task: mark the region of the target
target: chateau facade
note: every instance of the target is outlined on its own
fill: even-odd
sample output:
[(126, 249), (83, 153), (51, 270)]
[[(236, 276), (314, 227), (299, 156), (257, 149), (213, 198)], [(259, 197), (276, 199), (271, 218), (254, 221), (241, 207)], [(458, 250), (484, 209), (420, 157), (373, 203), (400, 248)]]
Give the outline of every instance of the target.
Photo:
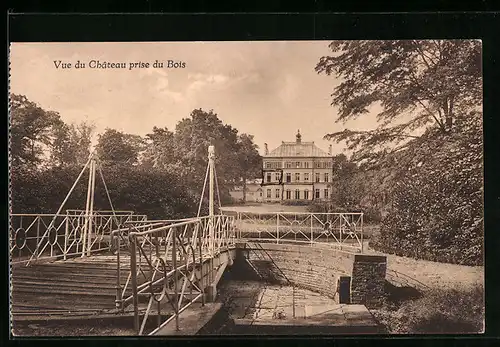
[(328, 154), (319, 148), (312, 142), (302, 142), (300, 131), (296, 135), (296, 142), (284, 142), (277, 148), (269, 152), (265, 143), (263, 162), (263, 179), (262, 183), (263, 193), (263, 200), (267, 202), (279, 202), (293, 200), (298, 201), (327, 200), (330, 198), (333, 169), (333, 160), (331, 150), (331, 144)]

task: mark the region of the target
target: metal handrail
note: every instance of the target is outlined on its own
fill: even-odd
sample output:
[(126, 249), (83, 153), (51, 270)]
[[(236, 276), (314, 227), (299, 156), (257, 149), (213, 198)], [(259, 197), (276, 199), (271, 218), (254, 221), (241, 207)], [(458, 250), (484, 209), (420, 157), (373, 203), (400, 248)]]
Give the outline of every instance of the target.
[[(128, 238), (130, 242), (130, 272), (123, 290), (118, 282), (117, 299), (117, 305), (123, 309), (124, 304), (132, 302), (134, 310), (134, 326), (138, 335), (144, 334), (146, 321), (151, 312), (151, 307), (156, 301), (158, 304), (158, 315), (161, 316), (160, 298), (166, 298), (172, 307), (174, 312), (165, 322), (158, 321), (158, 326), (151, 334), (175, 319), (177, 328), (179, 323), (179, 314), (194, 302), (201, 298), (204, 304), (203, 268), (202, 263), (214, 257), (218, 253), (234, 245), (234, 216), (216, 215), (192, 218), (167, 225), (155, 226), (153, 224), (129, 226)], [(149, 297), (149, 302), (141, 324), (139, 314), (139, 297)], [(131, 295), (125, 296), (125, 290), (130, 285)], [(175, 288), (170, 288), (172, 280)], [(186, 298), (187, 290), (191, 294)], [(147, 230), (138, 230), (153, 227)], [(168, 292), (173, 290), (173, 295)], [(196, 271), (202, 271), (198, 275)], [(162, 288), (157, 287), (163, 284)]]
[(364, 249), (363, 242), (363, 212), (352, 212), (340, 213), (336, 212), (326, 213), (302, 212), (263, 212), (235, 211), (227, 215), (236, 216), (236, 223), (238, 223), (238, 238), (243, 239), (273, 239), (276, 243), (293, 241), (302, 243), (307, 242), (311, 244), (322, 243), (334, 244), (341, 247), (348, 247), (357, 251), (363, 253)]

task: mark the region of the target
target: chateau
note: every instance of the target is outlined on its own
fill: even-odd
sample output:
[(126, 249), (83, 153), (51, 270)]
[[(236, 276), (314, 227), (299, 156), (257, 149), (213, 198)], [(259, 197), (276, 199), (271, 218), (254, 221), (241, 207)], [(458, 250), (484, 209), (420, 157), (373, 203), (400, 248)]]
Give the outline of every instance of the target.
[(295, 142), (284, 142), (277, 148), (269, 152), (267, 144), (265, 143), (263, 161), (263, 178), (262, 182), (263, 194), (263, 200), (266, 202), (279, 202), (289, 200), (326, 200), (330, 198), (330, 194), (333, 169), (333, 160), (330, 146), (328, 154), (319, 148), (312, 142), (302, 142), (300, 131), (298, 131)]

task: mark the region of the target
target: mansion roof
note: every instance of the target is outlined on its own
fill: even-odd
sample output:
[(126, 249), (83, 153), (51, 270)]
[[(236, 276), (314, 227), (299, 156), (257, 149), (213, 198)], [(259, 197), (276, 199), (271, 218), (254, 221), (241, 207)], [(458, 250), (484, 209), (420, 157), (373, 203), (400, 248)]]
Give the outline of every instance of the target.
[(283, 142), (280, 146), (273, 150), (268, 154), (264, 155), (264, 157), (332, 157), (330, 155), (315, 145), (314, 142)]

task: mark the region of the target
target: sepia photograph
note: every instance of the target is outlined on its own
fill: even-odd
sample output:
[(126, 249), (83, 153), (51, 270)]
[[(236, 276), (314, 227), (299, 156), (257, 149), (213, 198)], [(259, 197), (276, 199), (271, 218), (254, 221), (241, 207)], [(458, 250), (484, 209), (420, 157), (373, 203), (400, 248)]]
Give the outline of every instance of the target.
[(14, 337), (290, 335), (346, 336), (428, 334), (483, 334), (485, 329), (484, 276), (483, 88), (482, 40), (425, 40), (122, 42), (63, 42), (11, 43), (9, 49), (9, 171), (10, 331)]

